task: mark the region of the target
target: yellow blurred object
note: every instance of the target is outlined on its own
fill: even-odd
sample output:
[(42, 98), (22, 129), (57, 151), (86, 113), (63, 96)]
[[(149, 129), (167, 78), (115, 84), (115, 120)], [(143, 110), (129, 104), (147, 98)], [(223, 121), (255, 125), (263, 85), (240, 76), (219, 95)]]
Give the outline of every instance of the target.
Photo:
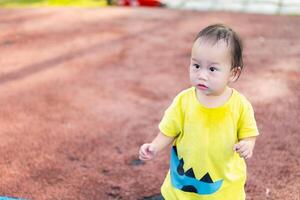
[(108, 5), (108, 0), (3, 0), (5, 1), (0, 1), (0, 7), (34, 7), (53, 6), (60, 6), (89, 7), (103, 7)]

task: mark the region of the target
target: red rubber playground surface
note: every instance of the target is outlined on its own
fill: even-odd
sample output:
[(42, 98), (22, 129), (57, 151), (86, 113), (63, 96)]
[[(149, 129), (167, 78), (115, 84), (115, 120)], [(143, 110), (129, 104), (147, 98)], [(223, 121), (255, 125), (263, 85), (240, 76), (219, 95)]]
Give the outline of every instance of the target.
[(165, 109), (176, 93), (189, 86), (188, 75), (189, 56), (193, 38), (200, 29), (209, 24), (218, 22), (230, 25), (243, 37), (245, 46), (245, 69), (235, 87), (249, 98), (253, 104), (261, 135), (257, 142), (254, 157), (248, 161), (247, 200), (300, 200), (300, 125), (299, 121), (300, 107), (300, 17), (290, 16), (271, 16), (215, 12), (200, 12), (171, 10), (156, 8), (100, 8), (94, 9), (66, 8), (56, 9), (0, 10), (0, 141), (0, 196), (10, 196), (42, 200), (62, 199), (67, 200), (140, 200), (159, 193), (160, 187), (168, 168), (168, 151), (164, 151), (152, 162), (142, 163), (137, 160), (138, 149), (141, 144), (152, 139), (158, 131), (157, 126)]

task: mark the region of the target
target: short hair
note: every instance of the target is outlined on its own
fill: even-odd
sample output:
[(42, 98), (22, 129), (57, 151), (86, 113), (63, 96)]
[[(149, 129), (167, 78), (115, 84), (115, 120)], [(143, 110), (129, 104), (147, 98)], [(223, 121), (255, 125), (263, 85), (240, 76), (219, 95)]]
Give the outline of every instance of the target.
[(242, 54), (243, 50), (242, 42), (239, 36), (229, 27), (225, 25), (221, 24), (215, 24), (206, 27), (199, 32), (194, 41), (195, 41), (199, 38), (202, 38), (210, 40), (215, 44), (216, 43), (220, 40), (224, 40), (230, 48), (231, 52), (231, 69), (239, 67), (243, 70), (243, 58)]

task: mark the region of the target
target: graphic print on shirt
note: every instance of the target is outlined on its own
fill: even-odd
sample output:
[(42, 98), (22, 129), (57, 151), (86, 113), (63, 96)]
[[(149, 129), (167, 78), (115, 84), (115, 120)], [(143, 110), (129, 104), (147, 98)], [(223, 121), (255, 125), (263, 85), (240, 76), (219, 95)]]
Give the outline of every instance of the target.
[(172, 151), (171, 149), (170, 168), (170, 172), (172, 185), (176, 188), (186, 192), (190, 192), (195, 193), (202, 195), (207, 195), (212, 194), (219, 190), (223, 182), (223, 180), (219, 180), (215, 182), (213, 182), (208, 172), (199, 180), (196, 179), (194, 173), (193, 169), (191, 168), (185, 172), (184, 171), (184, 167), (183, 169), (184, 161), (182, 157), (179, 161), (179, 158), (176, 146), (173, 146)]

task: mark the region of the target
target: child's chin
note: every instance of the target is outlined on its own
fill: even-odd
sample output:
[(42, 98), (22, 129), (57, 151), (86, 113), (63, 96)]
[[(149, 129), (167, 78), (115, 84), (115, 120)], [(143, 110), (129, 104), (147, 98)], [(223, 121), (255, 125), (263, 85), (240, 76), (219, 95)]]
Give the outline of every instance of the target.
[(215, 93), (213, 93), (215, 92), (209, 89), (203, 90), (201, 90), (197, 89), (199, 93), (207, 96), (217, 96), (217, 94)]
[(213, 91), (211, 89), (202, 87), (195, 86), (197, 91), (203, 93), (204, 94), (205, 93), (206, 94), (213, 93)]

